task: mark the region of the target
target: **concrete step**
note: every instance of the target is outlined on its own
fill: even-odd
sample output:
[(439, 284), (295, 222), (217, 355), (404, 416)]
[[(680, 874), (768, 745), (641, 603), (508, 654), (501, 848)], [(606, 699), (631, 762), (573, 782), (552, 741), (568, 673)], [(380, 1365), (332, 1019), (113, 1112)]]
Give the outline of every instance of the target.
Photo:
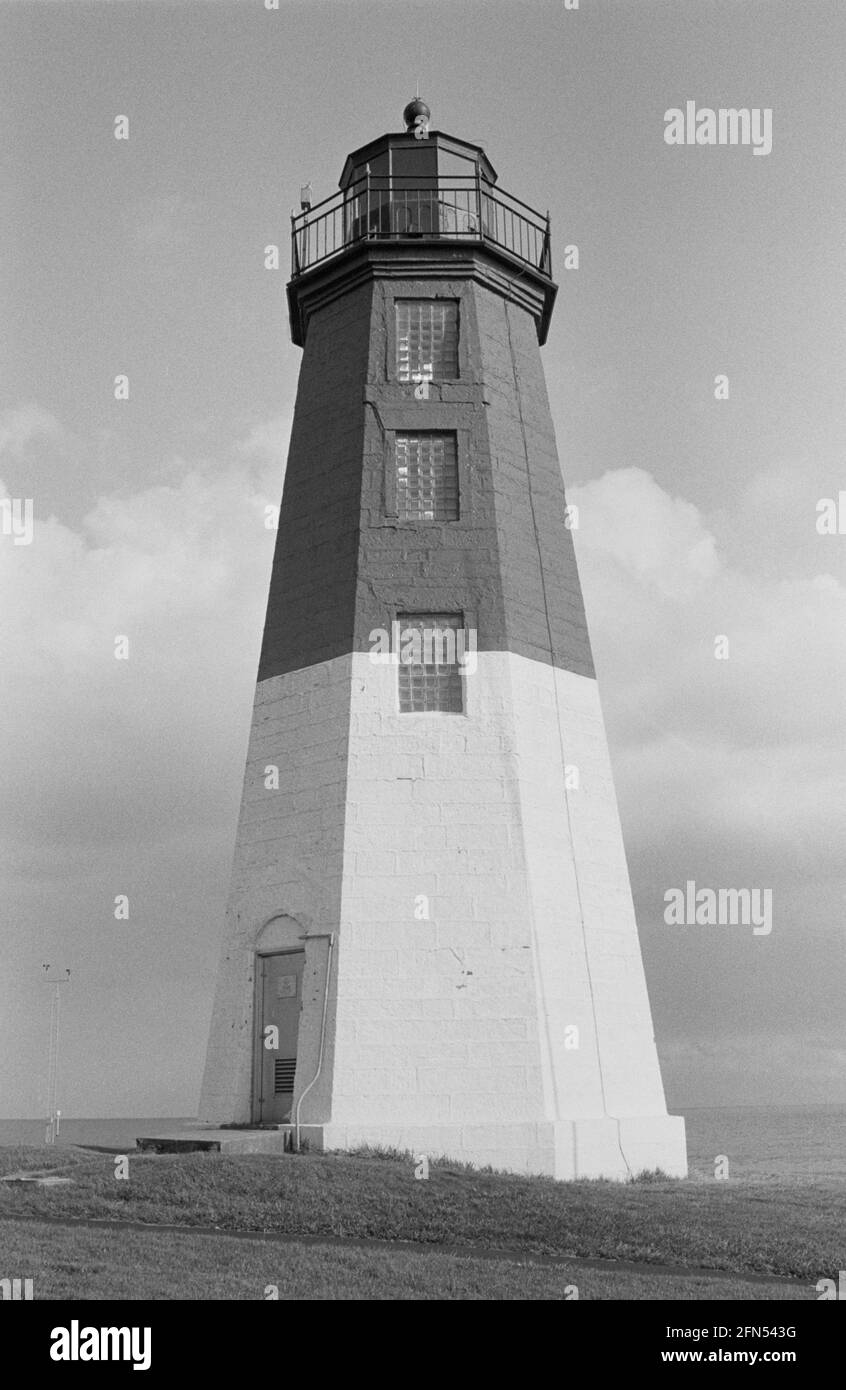
[(226, 1154), (265, 1153), (283, 1153), (291, 1149), (292, 1126), (287, 1125), (271, 1129), (236, 1129), (199, 1126), (163, 1135), (153, 1135), (136, 1138), (136, 1145), (139, 1150), (150, 1153), (162, 1153), (220, 1152)]

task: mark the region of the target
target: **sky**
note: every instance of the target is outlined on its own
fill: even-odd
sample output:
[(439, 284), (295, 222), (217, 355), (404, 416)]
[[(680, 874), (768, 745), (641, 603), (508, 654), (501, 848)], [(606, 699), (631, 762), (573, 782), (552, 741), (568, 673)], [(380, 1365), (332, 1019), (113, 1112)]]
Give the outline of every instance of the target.
[[(334, 191), (347, 153), (401, 123), (418, 80), (435, 128), (485, 146), (505, 189), (551, 216), (558, 299), (543, 357), (569, 501), (579, 506), (577, 550), (608, 732), (662, 1069), (670, 1107), (846, 1102), (846, 754), (846, 345), (842, 79), (846, 9), (839, 0), (618, 0), (391, 3), (343, 0), (140, 3), (0, 3), (0, 498), (34, 500), (31, 544), (0, 532), (0, 1115), (39, 1116), (46, 1107), (48, 996), (42, 965), (73, 972), (63, 997), (60, 1102), (65, 1115), (191, 1115), (196, 1110), (225, 905), (274, 537), (264, 511), (280, 497), (300, 353), (289, 341), (285, 300), (289, 215), (308, 179), (318, 200)], [(772, 889), (773, 929), (667, 925), (664, 893), (691, 880), (699, 887)], [(686, 104), (772, 110), (773, 149), (666, 144), (664, 113)], [(817, 504), (843, 490), (843, 534), (819, 534)], [(264, 248), (280, 245), (281, 269), (265, 269)], [(564, 245), (579, 246), (579, 269), (564, 269)], [(116, 895), (130, 897), (129, 920), (114, 919)], [(129, 660), (115, 660), (115, 636), (129, 636)], [(116, 375), (129, 376), (129, 400), (115, 400)], [(113, 138), (118, 115), (129, 117), (129, 140)], [(715, 658), (715, 638), (728, 637), (728, 659)]]

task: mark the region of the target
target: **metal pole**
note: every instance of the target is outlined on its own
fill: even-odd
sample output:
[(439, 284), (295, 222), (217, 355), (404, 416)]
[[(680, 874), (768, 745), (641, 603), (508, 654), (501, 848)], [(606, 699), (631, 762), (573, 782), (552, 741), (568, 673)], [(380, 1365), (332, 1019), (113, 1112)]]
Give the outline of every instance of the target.
[(48, 1049), (48, 1091), (47, 1100), (48, 1114), (45, 1141), (48, 1145), (54, 1144), (60, 1128), (60, 1112), (57, 1107), (58, 1091), (59, 1056), (60, 1004), (60, 987), (70, 979), (70, 970), (66, 968), (64, 976), (52, 979), (49, 974), (50, 965), (44, 964), (45, 982), (52, 984), (54, 988), (51, 1003)]
[(57, 1109), (58, 1089), (59, 1057), (60, 1002), (60, 983), (56, 982), (56, 1012), (55, 1035), (53, 1079), (53, 1090), (51, 1114), (53, 1129), (53, 1140), (54, 1144), (58, 1133)]
[(45, 1143), (49, 1145), (53, 1140), (52, 1127), (52, 1100), (53, 1078), (53, 1047), (55, 1000), (55, 990), (50, 997), (50, 1013), (48, 1043), (48, 1066), (46, 1108), (47, 1113), (45, 1137)]

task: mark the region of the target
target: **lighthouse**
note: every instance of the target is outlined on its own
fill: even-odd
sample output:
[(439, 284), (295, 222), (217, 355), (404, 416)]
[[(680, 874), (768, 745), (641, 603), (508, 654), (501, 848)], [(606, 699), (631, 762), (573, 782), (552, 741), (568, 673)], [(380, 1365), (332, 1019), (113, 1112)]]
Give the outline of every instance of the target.
[(483, 148), (431, 128), (429, 108), (418, 98), (404, 111), (404, 126), (348, 155), (336, 194), (292, 216), (292, 272), (287, 291), (291, 336), (303, 352), (262, 645), (231, 883), (199, 1116), (212, 1125), (277, 1126), (286, 1147), (339, 1150), (376, 1146), (561, 1178), (686, 1172), (684, 1121), (667, 1113), (572, 535), (541, 361), (554, 303), (549, 219), (504, 190)]

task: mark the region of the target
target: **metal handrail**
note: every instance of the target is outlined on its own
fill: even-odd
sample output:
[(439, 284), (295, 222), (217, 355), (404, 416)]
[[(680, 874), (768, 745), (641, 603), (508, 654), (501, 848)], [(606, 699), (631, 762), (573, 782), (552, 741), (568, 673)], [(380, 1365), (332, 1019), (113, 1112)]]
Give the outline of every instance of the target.
[(551, 279), (550, 219), (478, 175), (373, 175), (368, 164), (364, 176), (320, 203), (292, 215), (292, 279), (365, 240), (452, 239), (489, 242)]

